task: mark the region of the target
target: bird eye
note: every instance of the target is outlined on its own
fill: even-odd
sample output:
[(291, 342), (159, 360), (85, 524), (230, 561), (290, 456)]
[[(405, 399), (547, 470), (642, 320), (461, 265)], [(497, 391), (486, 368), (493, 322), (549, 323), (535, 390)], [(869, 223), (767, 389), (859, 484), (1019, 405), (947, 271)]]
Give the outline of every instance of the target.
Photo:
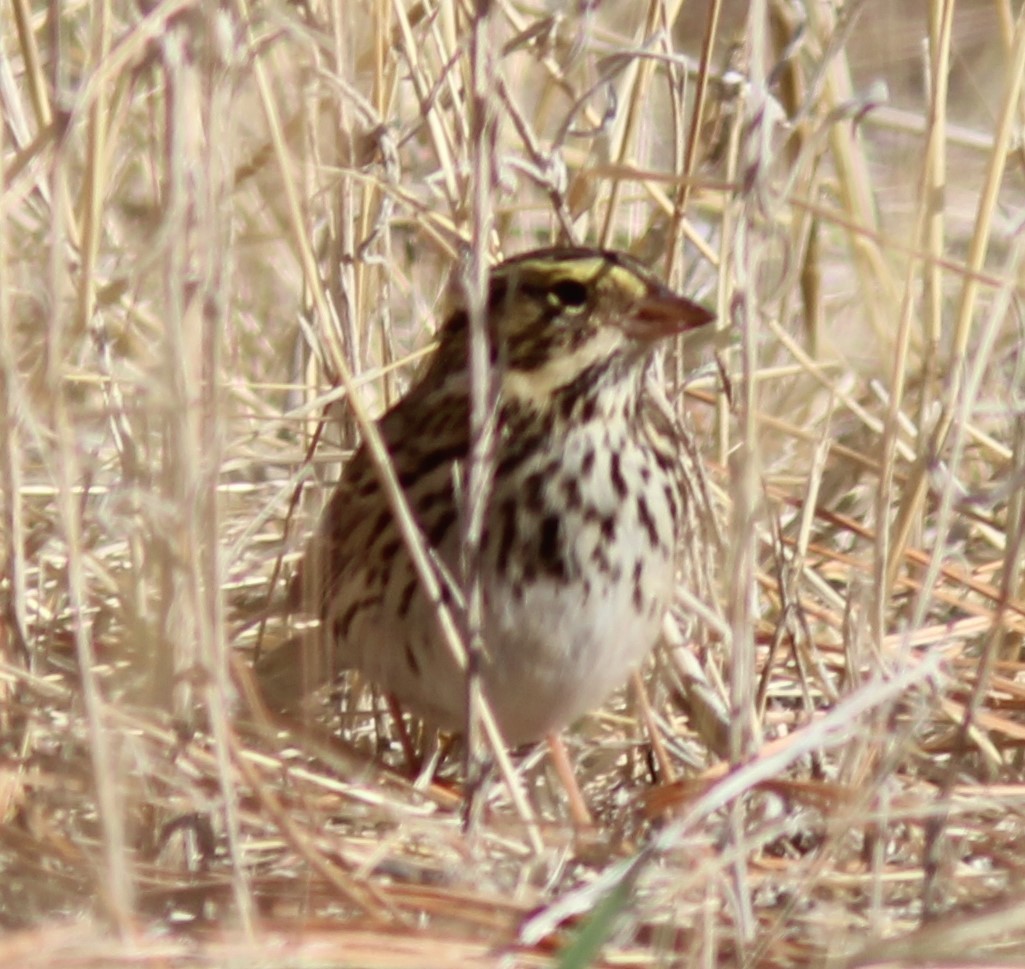
[(588, 288), (581, 282), (570, 279), (563, 279), (553, 285), (551, 291), (558, 301), (565, 307), (581, 307), (588, 301)]

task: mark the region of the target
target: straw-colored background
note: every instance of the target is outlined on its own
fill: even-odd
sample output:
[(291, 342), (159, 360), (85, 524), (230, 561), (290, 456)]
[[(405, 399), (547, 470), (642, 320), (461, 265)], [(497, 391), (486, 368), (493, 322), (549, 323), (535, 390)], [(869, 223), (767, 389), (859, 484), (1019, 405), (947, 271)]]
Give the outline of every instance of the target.
[[(1014, 4), (1001, 2), (725, 3), (494, 4), (476, 27), (470, 2), (52, 2), (9, 1), (0, 20), (0, 347), (2, 514), (0, 553), (0, 966), (358, 966), (676, 965), (697, 966), (992, 965), (1025, 953), (1023, 582), (1022, 142), (1025, 30)], [(459, 758), (444, 763), (436, 783), (413, 788), (386, 716), (344, 716), (326, 699), (321, 735), (294, 743), (248, 712), (238, 690), (251, 655), (290, 634), (280, 608), (287, 574), (358, 430), (344, 382), (372, 415), (400, 394), (444, 307), (452, 267), (564, 239), (633, 250), (679, 288), (717, 308), (724, 331), (715, 352), (676, 348), (666, 360), (667, 386), (702, 451), (707, 491), (681, 583), (676, 636), (645, 669), (649, 730), (638, 698), (619, 697), (566, 736), (597, 828), (576, 836), (543, 752), (515, 756), (531, 821), (496, 777), (479, 793), (471, 831), (462, 831)], [(311, 448), (325, 404), (336, 418)]]

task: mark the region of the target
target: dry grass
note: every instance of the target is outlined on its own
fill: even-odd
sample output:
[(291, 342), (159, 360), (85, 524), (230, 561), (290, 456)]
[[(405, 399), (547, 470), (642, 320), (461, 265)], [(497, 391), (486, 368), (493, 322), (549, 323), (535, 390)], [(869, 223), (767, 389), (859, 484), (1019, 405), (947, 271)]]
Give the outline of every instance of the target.
[[(185, 3), (10, 4), (1, 25), (0, 357), (3, 570), (0, 584), (0, 967), (177, 966), (947, 966), (1019, 963), (1025, 947), (1025, 706), (1023, 549), (1022, 82), (1025, 32), (1010, 3), (852, 3), (839, 19), (826, 5), (607, 4), (558, 14), (528, 3), (497, 3), (474, 31), (468, 3)], [(531, 822), (497, 779), (480, 792), (471, 831), (463, 832), (458, 762), (449, 760), (433, 785), (413, 786), (384, 715), (349, 717), (296, 742), (248, 719), (236, 688), (253, 650), (290, 634), (275, 605), (305, 533), (360, 426), (399, 392), (443, 305), (447, 275), (462, 254), (472, 289), (487, 258), (566, 237), (636, 250), (679, 286), (718, 307), (725, 331), (716, 357), (670, 358), (666, 375), (704, 455), (708, 493), (672, 640), (645, 673), (650, 734), (637, 726), (637, 699), (622, 698), (575, 727), (567, 739), (598, 829), (578, 837), (540, 752), (514, 758)], [(311, 449), (321, 412), (349, 390), (349, 401)]]

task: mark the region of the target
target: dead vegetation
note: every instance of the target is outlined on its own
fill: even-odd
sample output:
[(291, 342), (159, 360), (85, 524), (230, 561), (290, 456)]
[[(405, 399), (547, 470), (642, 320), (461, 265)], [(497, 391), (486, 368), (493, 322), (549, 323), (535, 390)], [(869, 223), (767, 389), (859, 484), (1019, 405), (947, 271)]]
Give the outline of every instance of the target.
[[(693, 4), (493, 5), (483, 20), (459, 3), (37, 3), (13, 0), (1, 27), (0, 359), (3, 570), (0, 582), (0, 966), (220, 965), (298, 966), (974, 966), (1016, 963), (1025, 949), (1023, 577), (1022, 101), (1025, 25), (1010, 3)], [(645, 674), (645, 697), (620, 697), (566, 738), (597, 829), (575, 834), (543, 752), (514, 757), (523, 807), (496, 776), (483, 786), (464, 832), (459, 756), (444, 759), (432, 784), (412, 782), (384, 705), (355, 684), (344, 714), (325, 696), (315, 733), (286, 735), (246, 709), (244, 672), (254, 652), (291, 634), (280, 604), (297, 549), (361, 424), (395, 397), (429, 340), (453, 266), (565, 238), (631, 249), (720, 313), (723, 331), (714, 355), (682, 348), (665, 363), (672, 400), (688, 418), (708, 476), (672, 636)]]

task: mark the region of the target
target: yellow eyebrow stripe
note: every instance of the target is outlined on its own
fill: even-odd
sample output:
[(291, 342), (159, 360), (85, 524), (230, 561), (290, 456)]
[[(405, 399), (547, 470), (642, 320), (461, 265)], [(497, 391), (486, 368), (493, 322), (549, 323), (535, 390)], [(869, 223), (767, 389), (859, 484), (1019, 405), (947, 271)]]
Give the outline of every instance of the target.
[(562, 279), (572, 279), (583, 283), (592, 284), (603, 276), (611, 280), (614, 286), (628, 296), (641, 297), (648, 291), (648, 283), (630, 268), (618, 265), (599, 256), (582, 256), (578, 258), (556, 262), (544, 258), (516, 261), (495, 271), (495, 277), (508, 280), (514, 285), (540, 285), (549, 286)]

